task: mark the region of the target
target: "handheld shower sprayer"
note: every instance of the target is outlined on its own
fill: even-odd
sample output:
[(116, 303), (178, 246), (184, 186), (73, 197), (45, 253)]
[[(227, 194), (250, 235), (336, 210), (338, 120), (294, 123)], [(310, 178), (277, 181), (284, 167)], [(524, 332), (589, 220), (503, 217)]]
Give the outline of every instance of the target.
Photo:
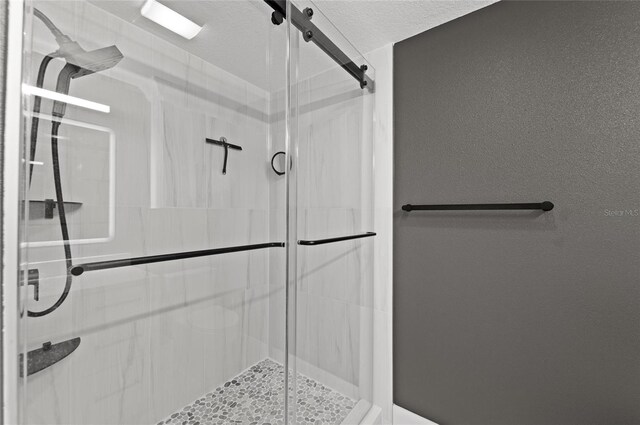
[[(69, 93), (71, 79), (77, 78), (106, 70), (115, 66), (123, 59), (123, 55), (118, 48), (114, 45), (90, 51), (86, 51), (75, 41), (58, 29), (49, 18), (36, 8), (34, 8), (34, 16), (38, 18), (44, 23), (55, 38), (60, 49), (44, 57), (40, 65), (36, 83), (37, 87), (42, 88), (47, 67), (53, 58), (62, 58), (67, 62), (58, 75), (56, 86), (56, 91), (63, 94)], [(65, 286), (62, 294), (52, 306), (42, 311), (27, 311), (29, 317), (40, 317), (53, 312), (63, 303), (69, 294), (71, 288), (72, 276), (69, 271), (73, 265), (70, 244), (70, 240), (66, 218), (60, 171), (58, 144), (58, 135), (61, 119), (65, 116), (67, 103), (60, 101), (54, 101), (52, 109), (53, 122), (51, 132), (51, 148), (54, 183), (56, 194), (56, 200), (67, 269)], [(31, 183), (33, 164), (36, 152), (41, 98), (36, 95), (34, 102), (30, 138), (30, 161), (29, 183)]]

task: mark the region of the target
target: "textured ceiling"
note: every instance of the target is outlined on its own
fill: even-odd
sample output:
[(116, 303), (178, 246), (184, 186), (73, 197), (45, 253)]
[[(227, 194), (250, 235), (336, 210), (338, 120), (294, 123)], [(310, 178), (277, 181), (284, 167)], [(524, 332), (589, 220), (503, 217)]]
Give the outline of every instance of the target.
[(314, 0), (322, 11), (345, 36), (355, 46), (363, 53), (368, 52), (388, 44), (397, 42), (462, 16), (496, 2), (498, 0)]
[[(229, 72), (266, 90), (272, 90), (284, 84), (284, 72), (276, 73), (272, 64), (284, 63), (285, 53), (283, 46), (285, 39), (284, 27), (274, 27), (270, 21), (271, 9), (261, 0), (159, 0), (164, 4), (204, 26), (202, 32), (192, 40), (186, 40), (140, 16), (140, 9), (145, 0), (88, 0), (93, 4)], [(491, 4), (494, 0), (316, 0), (314, 9), (321, 11), (314, 16), (313, 21), (350, 56), (356, 60), (355, 52), (346, 39), (362, 54), (391, 43), (397, 42)], [(301, 43), (300, 76), (312, 75), (335, 65), (319, 49), (302, 47)], [(308, 0), (295, 0), (296, 5), (301, 9), (309, 4)], [(326, 21), (322, 14), (331, 22)]]

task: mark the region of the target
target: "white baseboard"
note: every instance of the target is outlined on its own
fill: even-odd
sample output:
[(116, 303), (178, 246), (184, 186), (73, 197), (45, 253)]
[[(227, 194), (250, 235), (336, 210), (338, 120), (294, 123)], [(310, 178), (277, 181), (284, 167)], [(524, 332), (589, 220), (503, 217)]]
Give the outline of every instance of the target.
[(393, 425), (439, 425), (434, 422), (420, 416), (410, 411), (398, 406), (394, 404), (393, 407)]

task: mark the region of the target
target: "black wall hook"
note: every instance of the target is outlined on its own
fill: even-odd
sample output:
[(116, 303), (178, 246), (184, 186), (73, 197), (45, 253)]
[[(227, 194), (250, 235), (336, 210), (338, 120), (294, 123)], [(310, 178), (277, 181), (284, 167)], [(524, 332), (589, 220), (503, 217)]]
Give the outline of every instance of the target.
[(237, 145), (228, 143), (226, 137), (221, 137), (220, 140), (217, 140), (206, 138), (206, 142), (224, 147), (224, 158), (222, 174), (226, 176), (226, 171), (228, 156), (228, 149), (242, 150), (242, 147)]

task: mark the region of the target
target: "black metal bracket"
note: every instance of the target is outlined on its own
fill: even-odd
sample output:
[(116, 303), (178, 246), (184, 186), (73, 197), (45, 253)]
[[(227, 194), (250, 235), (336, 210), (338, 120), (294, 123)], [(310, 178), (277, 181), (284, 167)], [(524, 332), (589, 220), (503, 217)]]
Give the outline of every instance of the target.
[[(55, 344), (53, 344), (49, 341), (44, 343), (41, 348), (29, 351), (27, 354), (27, 376), (28, 376), (47, 368), (65, 358), (75, 350), (80, 345), (81, 339), (77, 337), (72, 339)], [(20, 353), (20, 376), (23, 377), (24, 369), (23, 359), (24, 355)]]
[(242, 151), (242, 147), (234, 144), (228, 143), (226, 137), (221, 137), (220, 140), (217, 140), (206, 138), (206, 142), (209, 143), (221, 146), (223, 146), (224, 150), (224, 159), (222, 173), (224, 175), (226, 175), (226, 171), (228, 158), (228, 150), (231, 149), (238, 150)]
[(402, 206), (402, 210), (408, 212), (416, 210), (439, 211), (468, 210), (536, 210), (549, 211), (554, 208), (554, 204), (548, 201), (537, 203), (506, 203), (484, 204), (450, 204), (428, 205), (418, 205), (406, 204)]
[[(372, 91), (374, 87), (374, 83), (372, 79), (366, 75), (367, 65), (358, 66), (334, 43), (316, 26), (311, 21), (314, 11), (310, 8), (305, 8), (302, 12), (291, 3), (290, 9), (291, 11), (291, 23), (302, 33), (303, 39), (307, 42), (311, 41), (315, 44), (353, 77), (358, 81), (362, 89), (367, 88)], [(271, 21), (276, 25), (280, 25), (286, 17), (286, 0), (264, 0), (274, 11), (271, 16)]]

